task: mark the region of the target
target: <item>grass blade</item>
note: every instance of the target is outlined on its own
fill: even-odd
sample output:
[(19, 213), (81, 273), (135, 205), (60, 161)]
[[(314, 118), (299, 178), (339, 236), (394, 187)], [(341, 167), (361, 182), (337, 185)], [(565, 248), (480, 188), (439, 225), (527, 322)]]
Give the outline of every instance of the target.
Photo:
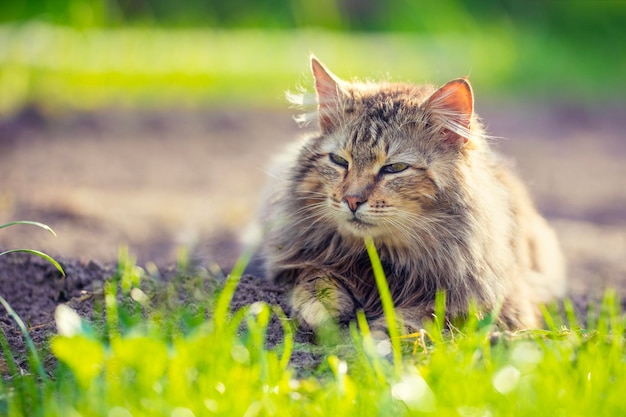
[(371, 237), (366, 237), (365, 242), (366, 248), (371, 261), (374, 275), (380, 296), (384, 314), (386, 319), (393, 352), (394, 366), (397, 375), (401, 375), (402, 361), (398, 324), (395, 312), (392, 297), (389, 288), (381, 262), (376, 250), (374, 243)]
[(18, 374), (18, 368), (9, 345), (3, 329), (0, 327), (0, 347), (2, 350), (4, 358), (9, 375), (13, 376)]
[(13, 319), (17, 324), (21, 331), (25, 339), (26, 344), (30, 352), (30, 356), (32, 361), (32, 365), (36, 370), (41, 379), (45, 381), (47, 377), (41, 361), (31, 337), (30, 336), (24, 323), (19, 316), (13, 309), (7, 301), (0, 295), (0, 303), (3, 305), (7, 312)]
[(245, 269), (253, 255), (255, 248), (247, 248), (238, 259), (229, 275), (228, 275), (222, 291), (218, 298), (213, 316), (216, 326), (219, 328), (226, 324), (230, 305), (236, 289)]
[(0, 229), (16, 225), (30, 225), (38, 227), (43, 229), (47, 231), (56, 237), (56, 233), (50, 227), (45, 224), (39, 222), (31, 221), (13, 221), (15, 222), (11, 222), (4, 224), (0, 225)]
[(0, 253), (0, 256), (3, 256), (7, 254), (14, 253), (27, 253), (38, 256), (46, 260), (56, 267), (59, 272), (65, 277), (65, 273), (61, 265), (54, 259), (48, 255), (42, 252), (36, 250), (28, 249), (11, 249), (13, 250), (8, 250)]
[(284, 333), (283, 340), (283, 350), (279, 364), (281, 369), (285, 370), (289, 364), (294, 348), (294, 334), (291, 323), (289, 319), (280, 306), (273, 306), (272, 308), (274, 313), (278, 318), (281, 325)]

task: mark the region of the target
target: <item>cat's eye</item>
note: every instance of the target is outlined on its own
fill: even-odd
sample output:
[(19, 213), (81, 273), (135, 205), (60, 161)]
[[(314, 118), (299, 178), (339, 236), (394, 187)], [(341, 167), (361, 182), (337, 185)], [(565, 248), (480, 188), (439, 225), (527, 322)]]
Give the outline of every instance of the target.
[(392, 174), (401, 172), (405, 170), (409, 167), (409, 165), (405, 163), (396, 163), (392, 164), (386, 165), (381, 168), (380, 172), (384, 174)]
[(329, 156), (330, 160), (334, 163), (345, 168), (348, 168), (349, 164), (349, 162), (344, 158), (336, 154), (330, 152)]

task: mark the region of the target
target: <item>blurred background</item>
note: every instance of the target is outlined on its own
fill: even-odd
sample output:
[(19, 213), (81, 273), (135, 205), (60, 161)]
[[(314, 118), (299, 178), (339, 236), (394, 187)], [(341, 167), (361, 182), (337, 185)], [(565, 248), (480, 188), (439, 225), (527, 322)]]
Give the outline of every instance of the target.
[(28, 246), (67, 257), (112, 261), (123, 244), (141, 259), (167, 263), (175, 258), (176, 247), (187, 246), (199, 257), (227, 262), (239, 252), (238, 239), (253, 218), (271, 157), (302, 132), (290, 118), (296, 111), (287, 107), (283, 92), (301, 87), (311, 89), (307, 57), (312, 51), (339, 76), (442, 84), (452, 78), (469, 75), (476, 93), (477, 107), (502, 151), (528, 183), (540, 206), (556, 226), (577, 272), (591, 270), (595, 276), (624, 277), (626, 253), (626, 142), (624, 135), (626, 76), (626, 3), (622, 1), (524, 1), (296, 0), (93, 0), (30, 0), (5, 2), (0, 11), (0, 222), (21, 219), (45, 221), (59, 233), (57, 240), (33, 229), (0, 230), (0, 247)]
[(446, 0), (440, 1), (376, 0), (184, 0), (26, 0), (5, 3), (0, 12), (0, 110), (4, 115), (31, 103), (48, 108), (94, 109), (103, 106), (194, 106), (221, 103), (282, 105), (282, 91), (302, 81), (308, 52), (314, 52), (340, 73), (378, 77), (390, 75), (395, 79), (440, 81), (468, 74), (484, 94), (560, 98), (569, 100), (592, 99), (620, 99), (625, 83), (626, 4), (622, 1), (588, 1)]

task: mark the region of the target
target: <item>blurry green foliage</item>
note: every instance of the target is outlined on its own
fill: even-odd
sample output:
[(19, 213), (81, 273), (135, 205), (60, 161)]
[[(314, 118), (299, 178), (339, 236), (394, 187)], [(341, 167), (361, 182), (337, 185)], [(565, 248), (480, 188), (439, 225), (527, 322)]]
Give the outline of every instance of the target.
[(77, 27), (133, 25), (143, 25), (230, 28), (277, 28), (284, 29), (308, 27), (356, 31), (404, 31), (428, 33), (480, 30), (481, 25), (497, 22), (508, 25), (526, 27), (583, 39), (591, 38), (625, 36), (626, 1), (554, 0), (532, 1), (506, 0), (443, 0), (439, 1), (423, 0), (247, 0), (189, 0), (183, 1), (155, 0), (26, 0), (6, 2), (0, 11), (0, 22), (12, 22), (36, 19)]
[(626, 55), (621, 53), (626, 43), (626, 1), (545, 0), (541, 1), (490, 0), (183, 0), (27, 0), (5, 2), (0, 10), (0, 117), (32, 102), (47, 107), (92, 108), (123, 104), (138, 106), (168, 104), (196, 106), (204, 104), (236, 102), (283, 105), (283, 90), (309, 84), (306, 55), (313, 51), (341, 77), (352, 76), (439, 83), (468, 74), (481, 94), (547, 96), (561, 100), (621, 98), (626, 90)]

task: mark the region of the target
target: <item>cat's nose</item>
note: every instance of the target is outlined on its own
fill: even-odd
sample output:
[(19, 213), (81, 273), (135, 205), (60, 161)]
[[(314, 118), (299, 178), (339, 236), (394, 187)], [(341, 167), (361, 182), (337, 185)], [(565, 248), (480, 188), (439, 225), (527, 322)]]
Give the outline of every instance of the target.
[(361, 195), (348, 195), (344, 197), (344, 202), (345, 200), (348, 205), (348, 206), (353, 213), (356, 212), (360, 205), (364, 203), (367, 200)]

